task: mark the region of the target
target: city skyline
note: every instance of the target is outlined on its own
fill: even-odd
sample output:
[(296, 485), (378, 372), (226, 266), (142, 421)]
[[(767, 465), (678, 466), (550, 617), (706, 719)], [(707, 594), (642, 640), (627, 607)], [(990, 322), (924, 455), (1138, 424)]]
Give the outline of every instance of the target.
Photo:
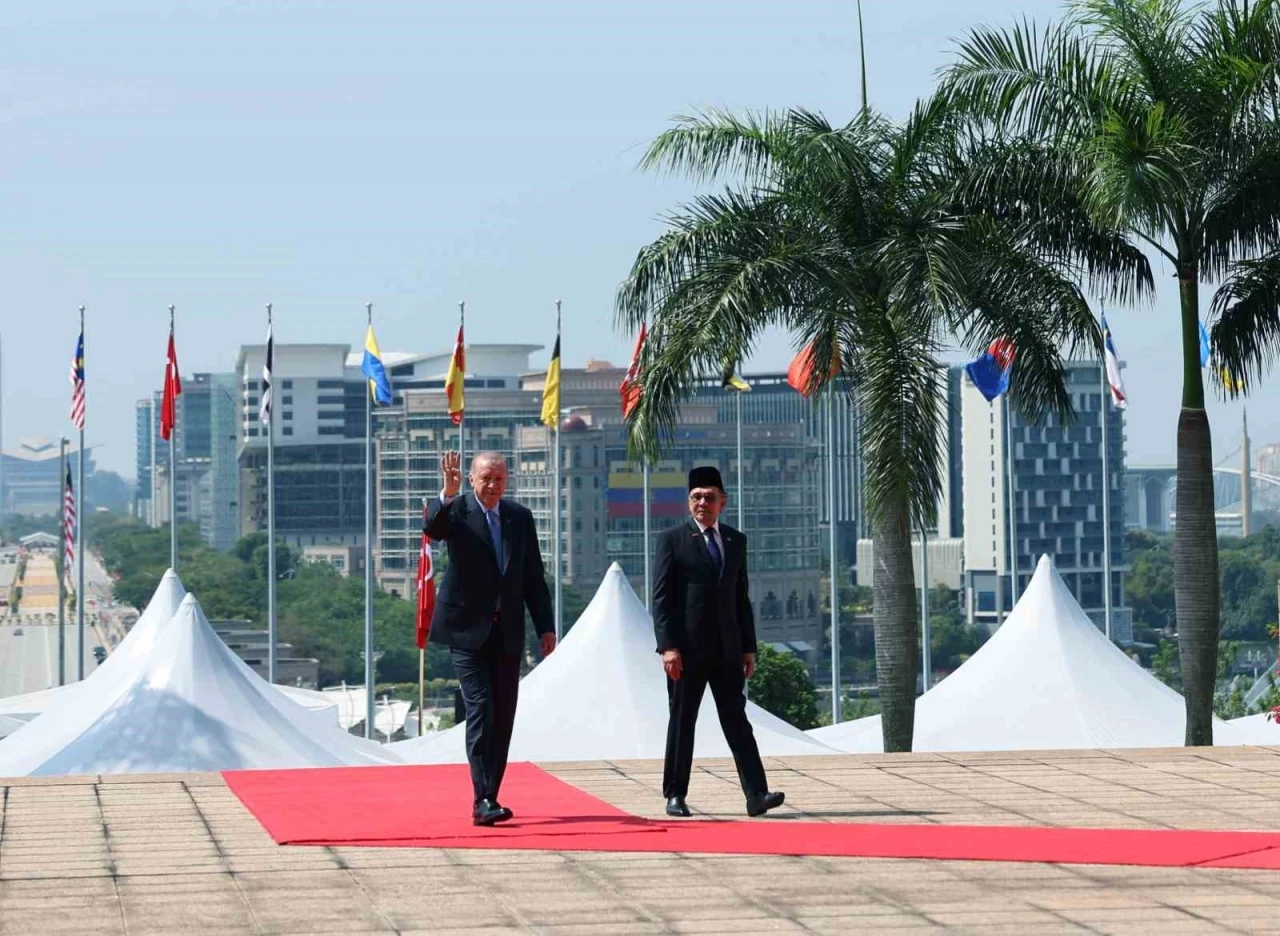
[[(55, 437), (69, 431), (67, 371), (77, 334), (77, 306), (86, 304), (87, 434), (103, 468), (130, 475), (132, 406), (160, 383), (169, 303), (177, 304), (178, 353), (183, 372), (226, 372), (240, 343), (261, 339), (265, 303), (275, 303), (278, 341), (359, 343), (368, 301), (383, 348), (428, 352), (450, 345), (458, 300), (467, 300), (471, 341), (505, 338), (544, 345), (540, 365), (554, 340), (554, 301), (564, 299), (566, 368), (596, 357), (625, 362), (633, 338), (612, 328), (613, 294), (637, 253), (694, 187), (636, 169), (643, 147), (681, 114), (716, 108), (744, 111), (803, 106), (843, 121), (856, 111), (860, 70), (855, 7), (832, 0), (799, 0), (792, 5), (708, 0), (694, 9), (665, 0), (634, 9), (553, 2), (530, 10), (494, 0), (455, 8), (339, 4), (247, 5), (228, 17), (210, 6), (130, 2), (111, 6), (77, 2), (0, 11), (8, 82), (0, 91), (0, 113), (10, 122), (11, 144), (0, 156), (4, 366), (4, 448), (25, 436)], [(921, 1), (914, 4), (864, 4), (870, 104), (897, 119), (930, 90), (956, 39), (976, 23), (1009, 24), (1019, 14), (1045, 24), (1063, 15), (1060, 0)], [(1175, 285), (1166, 264), (1154, 263), (1158, 295), (1150, 309), (1107, 308), (1131, 393), (1130, 456), (1135, 463), (1171, 463), (1180, 395)], [(1280, 382), (1269, 377), (1254, 394), (1254, 437), (1280, 440)], [(1209, 414), (1218, 451), (1234, 448), (1239, 406), (1211, 400)], [(794, 348), (773, 334), (744, 365), (749, 372), (781, 371)]]

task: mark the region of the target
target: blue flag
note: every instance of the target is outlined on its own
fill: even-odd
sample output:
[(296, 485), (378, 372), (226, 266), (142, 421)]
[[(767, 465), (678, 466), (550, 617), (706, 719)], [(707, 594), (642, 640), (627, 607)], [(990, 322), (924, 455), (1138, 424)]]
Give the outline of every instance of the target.
[(1211, 357), (1210, 342), (1209, 335), (1203, 322), (1199, 322), (1200, 354), (1202, 367), (1207, 365)]
[(1015, 349), (1013, 343), (1007, 338), (1002, 337), (995, 340), (981, 356), (966, 366), (965, 369), (974, 385), (989, 403), (1008, 390)]
[(361, 369), (363, 374), (369, 381), (370, 391), (376, 404), (389, 406), (393, 401), (393, 395), (389, 379), (380, 357), (380, 351), (371, 324), (367, 332)]

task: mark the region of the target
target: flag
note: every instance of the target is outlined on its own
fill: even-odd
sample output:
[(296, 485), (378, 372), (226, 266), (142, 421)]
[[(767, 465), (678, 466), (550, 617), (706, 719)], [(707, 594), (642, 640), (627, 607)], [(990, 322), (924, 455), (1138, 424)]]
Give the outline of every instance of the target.
[(168, 344), (167, 357), (161, 415), (161, 438), (167, 441), (171, 438), (176, 421), (176, 401), (182, 391), (176, 354), (176, 347), (172, 323)]
[(69, 376), (73, 387), (72, 401), (70, 414), (73, 425), (80, 430), (85, 429), (85, 380), (84, 357), (84, 334), (82, 329), (79, 337)]
[[(811, 392), (811, 384), (815, 365), (814, 358), (814, 344), (811, 342), (795, 355), (788, 368), (787, 375), (787, 383), (798, 392), (807, 397)], [(838, 375), (840, 367), (838, 352), (833, 349), (833, 355), (831, 367), (828, 378), (833, 378)]]
[(70, 466), (66, 470), (63, 525), (64, 545), (64, 573), (72, 567), (74, 558), (77, 516), (75, 499)]
[(1211, 356), (1210, 338), (1203, 322), (1199, 322), (1199, 335), (1201, 366), (1203, 367), (1207, 365)]
[(464, 413), (465, 354), (464, 335), (464, 326), (460, 325), (446, 378), (445, 388), (449, 414), (454, 425), (461, 425)]
[(259, 408), (259, 418), (265, 425), (270, 423), (272, 411), (272, 381), (273, 359), (273, 341), (272, 326), (269, 320), (266, 342), (265, 356), (262, 374), (262, 393)]
[(629, 367), (620, 387), (622, 410), (624, 418), (629, 418), (631, 414), (640, 401), (643, 391), (640, 381), (640, 364), (643, 347), (647, 338), (647, 324), (643, 323), (638, 335)]
[(731, 365), (725, 368), (722, 377), (722, 389), (732, 389), (742, 392), (749, 392), (752, 388), (744, 379), (738, 376), (734, 367)]
[(1004, 336), (993, 341), (988, 348), (979, 358), (967, 365), (965, 369), (974, 385), (990, 403), (1009, 388), (1011, 371), (1016, 349), (1011, 340)]
[(560, 337), (558, 334), (545, 380), (542, 404), (541, 420), (544, 425), (554, 428), (559, 419), (561, 395), (561, 352)]
[(371, 394), (376, 405), (390, 405), (393, 401), (392, 389), (385, 369), (380, 357), (380, 351), (371, 324), (367, 330), (361, 370), (368, 380)]
[(431, 548), (431, 540), (424, 530), (421, 540), (420, 555), (417, 579), (418, 594), (417, 611), (416, 644), (419, 649), (425, 649), (435, 605), (435, 592), (434, 573)]
[(1102, 327), (1104, 342), (1104, 359), (1107, 379), (1113, 403), (1116, 408), (1122, 410), (1127, 409), (1127, 397), (1121, 372), (1120, 364), (1111, 333), (1104, 314), (1102, 318)]

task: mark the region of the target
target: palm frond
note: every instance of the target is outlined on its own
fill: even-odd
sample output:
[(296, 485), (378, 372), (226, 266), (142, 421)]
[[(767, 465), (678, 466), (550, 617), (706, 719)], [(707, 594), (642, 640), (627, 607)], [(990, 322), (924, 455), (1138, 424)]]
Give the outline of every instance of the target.
[[(1272, 365), (1280, 351), (1280, 252), (1258, 260), (1243, 262), (1237, 265), (1215, 295), (1212, 306), (1216, 319), (1211, 330), (1211, 343), (1218, 385), (1232, 397), (1248, 393)], [(1222, 371), (1229, 379), (1223, 382)]]

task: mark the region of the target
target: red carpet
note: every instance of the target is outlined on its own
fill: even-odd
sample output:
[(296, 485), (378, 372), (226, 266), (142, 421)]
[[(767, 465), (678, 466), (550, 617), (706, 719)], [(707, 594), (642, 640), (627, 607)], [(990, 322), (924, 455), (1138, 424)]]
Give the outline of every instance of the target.
[(942, 859), (1118, 865), (1280, 869), (1280, 833), (800, 822), (786, 819), (729, 821), (652, 821), (632, 816), (526, 763), (509, 767), (501, 798), (517, 818), (488, 830), (470, 825), (470, 779), (465, 765), (349, 768), (223, 772), (227, 783), (278, 844), (788, 855)]

